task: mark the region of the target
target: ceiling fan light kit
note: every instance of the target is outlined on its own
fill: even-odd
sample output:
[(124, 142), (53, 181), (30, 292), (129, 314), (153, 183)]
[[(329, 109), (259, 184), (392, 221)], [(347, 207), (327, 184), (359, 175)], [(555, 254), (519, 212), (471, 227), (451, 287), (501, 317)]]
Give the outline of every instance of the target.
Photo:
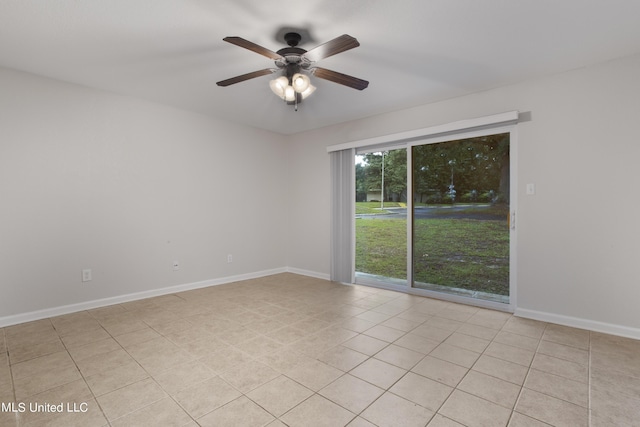
[(312, 84), (308, 74), (359, 90), (365, 89), (368, 85), (368, 81), (330, 70), (314, 66), (314, 63), (320, 60), (359, 46), (359, 42), (354, 38), (345, 34), (308, 51), (296, 46), (301, 40), (300, 34), (293, 32), (284, 35), (285, 40), (289, 46), (275, 52), (239, 37), (226, 37), (222, 40), (273, 59), (277, 69), (269, 68), (237, 76), (232, 78), (217, 82), (217, 85), (223, 87), (265, 75), (280, 72), (280, 76), (270, 81), (269, 85), (273, 93), (290, 105), (297, 111), (299, 104), (317, 89)]

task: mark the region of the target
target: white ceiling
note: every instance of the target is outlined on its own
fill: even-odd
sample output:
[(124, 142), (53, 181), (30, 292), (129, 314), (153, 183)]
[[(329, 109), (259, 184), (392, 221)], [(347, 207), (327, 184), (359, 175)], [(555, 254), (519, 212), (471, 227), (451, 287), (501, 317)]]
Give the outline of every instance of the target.
[[(167, 104), (251, 126), (288, 134), (441, 100), (580, 67), (640, 52), (640, 0), (298, 0), (53, 0), (0, 0), (0, 66)], [(260, 69), (274, 67), (270, 59), (222, 41), (224, 36), (240, 36), (275, 51), (285, 46), (274, 38), (280, 27), (307, 28), (314, 41), (300, 46), (307, 50), (345, 33), (357, 38), (362, 46), (321, 61), (318, 65), (370, 81), (369, 88), (359, 91), (317, 78), (313, 80), (318, 90), (295, 112), (272, 93), (267, 85), (272, 76), (265, 76), (224, 88), (216, 86), (217, 81)]]

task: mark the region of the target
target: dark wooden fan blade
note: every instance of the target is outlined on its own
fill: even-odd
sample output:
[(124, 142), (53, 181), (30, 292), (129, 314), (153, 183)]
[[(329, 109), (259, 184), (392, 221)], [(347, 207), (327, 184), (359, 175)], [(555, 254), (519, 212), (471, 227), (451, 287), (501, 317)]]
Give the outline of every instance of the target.
[(256, 71), (249, 73), (237, 76), (232, 78), (217, 82), (216, 85), (224, 87), (258, 77), (270, 74), (279, 70), (275, 69), (264, 69), (262, 70)]
[(326, 69), (317, 67), (312, 69), (314, 75), (319, 78), (327, 80), (350, 87), (358, 90), (362, 90), (368, 87), (369, 82), (358, 78), (341, 73)]
[(312, 62), (315, 62), (353, 48), (360, 46), (359, 42), (353, 37), (345, 34), (314, 48), (305, 53), (303, 56)]
[(230, 43), (235, 45), (252, 51), (272, 59), (275, 60), (280, 59), (283, 57), (277, 53), (270, 50), (254, 43), (239, 37), (226, 37), (222, 40)]

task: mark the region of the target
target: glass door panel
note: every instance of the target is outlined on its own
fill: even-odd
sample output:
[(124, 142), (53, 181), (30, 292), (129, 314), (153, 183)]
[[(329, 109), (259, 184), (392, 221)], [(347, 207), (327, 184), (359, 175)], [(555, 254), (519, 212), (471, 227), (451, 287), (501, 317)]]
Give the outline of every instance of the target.
[(356, 155), (356, 207), (355, 211), (356, 247), (356, 281), (363, 283), (378, 283), (388, 285), (407, 285), (407, 153), (405, 148)]
[(509, 133), (421, 145), (412, 147), (413, 207), (413, 287), (505, 303), (509, 303), (509, 247), (510, 235), (509, 222)]

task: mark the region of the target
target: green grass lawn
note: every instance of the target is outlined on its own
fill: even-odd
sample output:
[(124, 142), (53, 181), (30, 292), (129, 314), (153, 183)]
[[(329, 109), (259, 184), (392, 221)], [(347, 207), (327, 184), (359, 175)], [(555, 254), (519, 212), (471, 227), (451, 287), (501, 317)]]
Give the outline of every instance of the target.
[[(414, 281), (475, 290), (500, 295), (508, 295), (509, 287), (509, 232), (506, 220), (490, 220), (439, 218), (437, 219), (418, 219), (415, 223), (414, 254), (415, 252)], [(356, 219), (356, 271), (395, 278), (406, 279), (406, 221), (391, 219)]]
[[(356, 202), (356, 214), (384, 214), (388, 213), (381, 208), (381, 202)], [(384, 208), (395, 207), (401, 207), (400, 203), (394, 202), (384, 202)]]

